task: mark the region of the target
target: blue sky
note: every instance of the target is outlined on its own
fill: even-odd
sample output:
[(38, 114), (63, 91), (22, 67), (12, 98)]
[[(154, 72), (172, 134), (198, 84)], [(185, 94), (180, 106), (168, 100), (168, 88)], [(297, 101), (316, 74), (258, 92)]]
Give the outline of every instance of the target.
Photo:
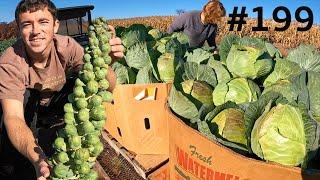
[[(93, 17), (103, 16), (109, 19), (120, 18), (125, 18), (141, 16), (160, 15), (175, 15), (177, 9), (183, 9), (187, 11), (192, 10), (200, 10), (202, 7), (208, 0), (53, 0), (57, 7), (63, 7), (81, 5), (91, 4), (95, 6), (93, 13)], [(231, 13), (234, 6), (247, 6), (247, 11), (251, 17), (256, 17), (256, 13), (252, 12), (253, 7), (262, 6), (264, 10), (264, 18), (268, 18), (272, 17), (272, 10), (276, 7), (281, 5), (290, 9), (292, 17), (297, 8), (302, 5), (310, 7), (312, 9), (314, 16), (314, 22), (320, 25), (320, 0), (246, 0), (221, 0), (227, 10), (227, 13)], [(7, 22), (14, 20), (14, 12), (16, 5), (20, 0), (0, 0), (0, 22), (4, 21)]]

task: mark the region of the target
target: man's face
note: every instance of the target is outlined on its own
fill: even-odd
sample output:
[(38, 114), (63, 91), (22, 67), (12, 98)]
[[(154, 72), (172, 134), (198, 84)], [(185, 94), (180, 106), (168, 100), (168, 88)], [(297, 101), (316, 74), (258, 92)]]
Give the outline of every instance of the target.
[(47, 8), (42, 9), (44, 10), (38, 10), (34, 12), (30, 13), (30, 11), (28, 11), (19, 15), (19, 28), (21, 36), (28, 50), (30, 56), (40, 54), (42, 54), (51, 47), (50, 45), (53, 39), (53, 35), (57, 32), (59, 27), (59, 23), (58, 20), (54, 21), (52, 14), (49, 12)]

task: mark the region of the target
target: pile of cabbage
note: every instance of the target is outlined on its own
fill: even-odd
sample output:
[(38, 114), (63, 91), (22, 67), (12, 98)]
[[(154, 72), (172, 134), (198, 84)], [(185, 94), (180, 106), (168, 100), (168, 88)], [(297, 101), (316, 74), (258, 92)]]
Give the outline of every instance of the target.
[(174, 113), (186, 123), (209, 138), (222, 144), (242, 154), (269, 162), (274, 162), (289, 166), (298, 166), (304, 168), (312, 168), (310, 163), (319, 160), (320, 114), (320, 54), (315, 47), (308, 45), (302, 45), (289, 51), (288, 56), (283, 57), (280, 51), (270, 43), (261, 39), (246, 37), (241, 38), (235, 35), (228, 35), (221, 42), (219, 46), (219, 54), (215, 55), (203, 48), (188, 50), (176, 67), (174, 80), (169, 99), (169, 105)]
[(125, 57), (119, 61), (115, 62), (112, 66), (117, 75), (117, 84), (143, 84), (165, 82), (173, 83), (175, 69), (180, 60), (181, 61), (185, 54), (188, 47), (188, 37), (183, 33), (179, 33), (167, 34), (151, 27), (140, 24), (134, 24), (126, 28), (122, 27), (116, 27), (116, 35), (121, 38), (125, 49)]
[(103, 102), (111, 102), (113, 98), (112, 93), (108, 91), (109, 83), (106, 79), (106, 75), (108, 71), (108, 64), (111, 63), (109, 39), (111, 38), (111, 33), (104, 18), (99, 18), (94, 21), (93, 25), (89, 26), (89, 45), (85, 50), (84, 61), (85, 63), (75, 82), (73, 93), (68, 96), (69, 102), (64, 105), (64, 116), (65, 128), (58, 130), (58, 135), (53, 144), (56, 153), (48, 160), (52, 168), (51, 179), (73, 179), (94, 180), (98, 178), (98, 174), (93, 169), (97, 156), (103, 151), (104, 147), (100, 139), (101, 131), (104, 126), (106, 118), (105, 109)]

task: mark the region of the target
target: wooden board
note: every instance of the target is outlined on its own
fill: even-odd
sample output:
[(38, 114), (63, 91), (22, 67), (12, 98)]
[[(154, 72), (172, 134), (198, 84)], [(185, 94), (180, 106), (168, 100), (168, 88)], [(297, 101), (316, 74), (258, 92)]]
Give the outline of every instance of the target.
[(109, 145), (117, 152), (117, 154), (122, 156), (133, 168), (143, 179), (150, 179), (147, 177), (151, 175), (154, 173), (160, 168), (167, 164), (169, 160), (167, 155), (146, 155), (136, 154), (127, 150), (110, 135), (107, 131), (103, 131), (102, 133), (102, 137), (108, 144)]

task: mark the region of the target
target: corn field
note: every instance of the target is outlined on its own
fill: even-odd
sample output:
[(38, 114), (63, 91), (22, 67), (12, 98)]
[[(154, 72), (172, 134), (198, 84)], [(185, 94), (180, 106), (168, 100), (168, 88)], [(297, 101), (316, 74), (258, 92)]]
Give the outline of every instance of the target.
[[(224, 18), (218, 25), (219, 29), (219, 33), (217, 39), (217, 43), (227, 34), (233, 33), (238, 35), (242, 37), (245, 36), (258, 37), (263, 38), (277, 45), (287, 49), (295, 47), (302, 43), (311, 44), (315, 45), (320, 50), (320, 26), (314, 25), (309, 31), (303, 32), (298, 32), (296, 28), (300, 26), (297, 22), (292, 22), (290, 28), (284, 32), (274, 31), (274, 27), (281, 27), (282, 25), (277, 23), (270, 20), (264, 20), (264, 26), (270, 27), (268, 32), (261, 31), (261, 32), (250, 30), (257, 25), (257, 21), (255, 19), (251, 19), (247, 20), (247, 24), (243, 26), (242, 31), (234, 31), (230, 32), (229, 27), (227, 23), (227, 18)], [(109, 24), (115, 26), (122, 26), (127, 27), (132, 24), (142, 24), (150, 26), (161, 30), (166, 31), (168, 27), (172, 22), (176, 16), (152, 16), (150, 17), (146, 17), (123, 19), (117, 19), (109, 20)]]
[[(309, 31), (303, 32), (298, 32), (296, 28), (300, 25), (296, 22), (292, 22), (290, 27), (288, 30), (281, 32), (272, 30), (277, 26), (279, 27), (282, 25), (277, 23), (270, 20), (265, 20), (263, 25), (271, 28), (268, 32), (261, 31), (263, 32), (251, 31), (252, 27), (257, 26), (257, 22), (255, 19), (251, 19), (247, 20), (247, 24), (243, 26), (242, 31), (234, 31), (230, 32), (229, 27), (227, 23), (227, 18), (225, 18), (218, 24), (219, 30), (217, 40), (217, 44), (227, 34), (233, 33), (238, 35), (242, 37), (245, 36), (258, 37), (263, 38), (275, 44), (279, 48), (287, 49), (296, 47), (302, 43), (311, 44), (315, 45), (320, 50), (320, 25), (314, 25)], [(160, 29), (162, 31), (166, 31), (168, 27), (172, 22), (176, 16), (150, 16), (148, 17), (142, 17), (123, 19), (111, 19), (108, 23), (116, 27), (119, 26), (127, 27), (133, 24), (142, 24), (150, 26), (154, 28)], [(10, 39), (11, 40), (4, 40), (0, 41), (0, 55), (6, 48), (12, 44), (14, 40)], [(11, 33), (0, 33), (0, 34), (5, 35), (11, 35), (7, 38), (14, 38), (16, 33), (15, 23), (10, 25), (10, 30), (5, 31)], [(1, 39), (7, 39), (6, 37)]]

